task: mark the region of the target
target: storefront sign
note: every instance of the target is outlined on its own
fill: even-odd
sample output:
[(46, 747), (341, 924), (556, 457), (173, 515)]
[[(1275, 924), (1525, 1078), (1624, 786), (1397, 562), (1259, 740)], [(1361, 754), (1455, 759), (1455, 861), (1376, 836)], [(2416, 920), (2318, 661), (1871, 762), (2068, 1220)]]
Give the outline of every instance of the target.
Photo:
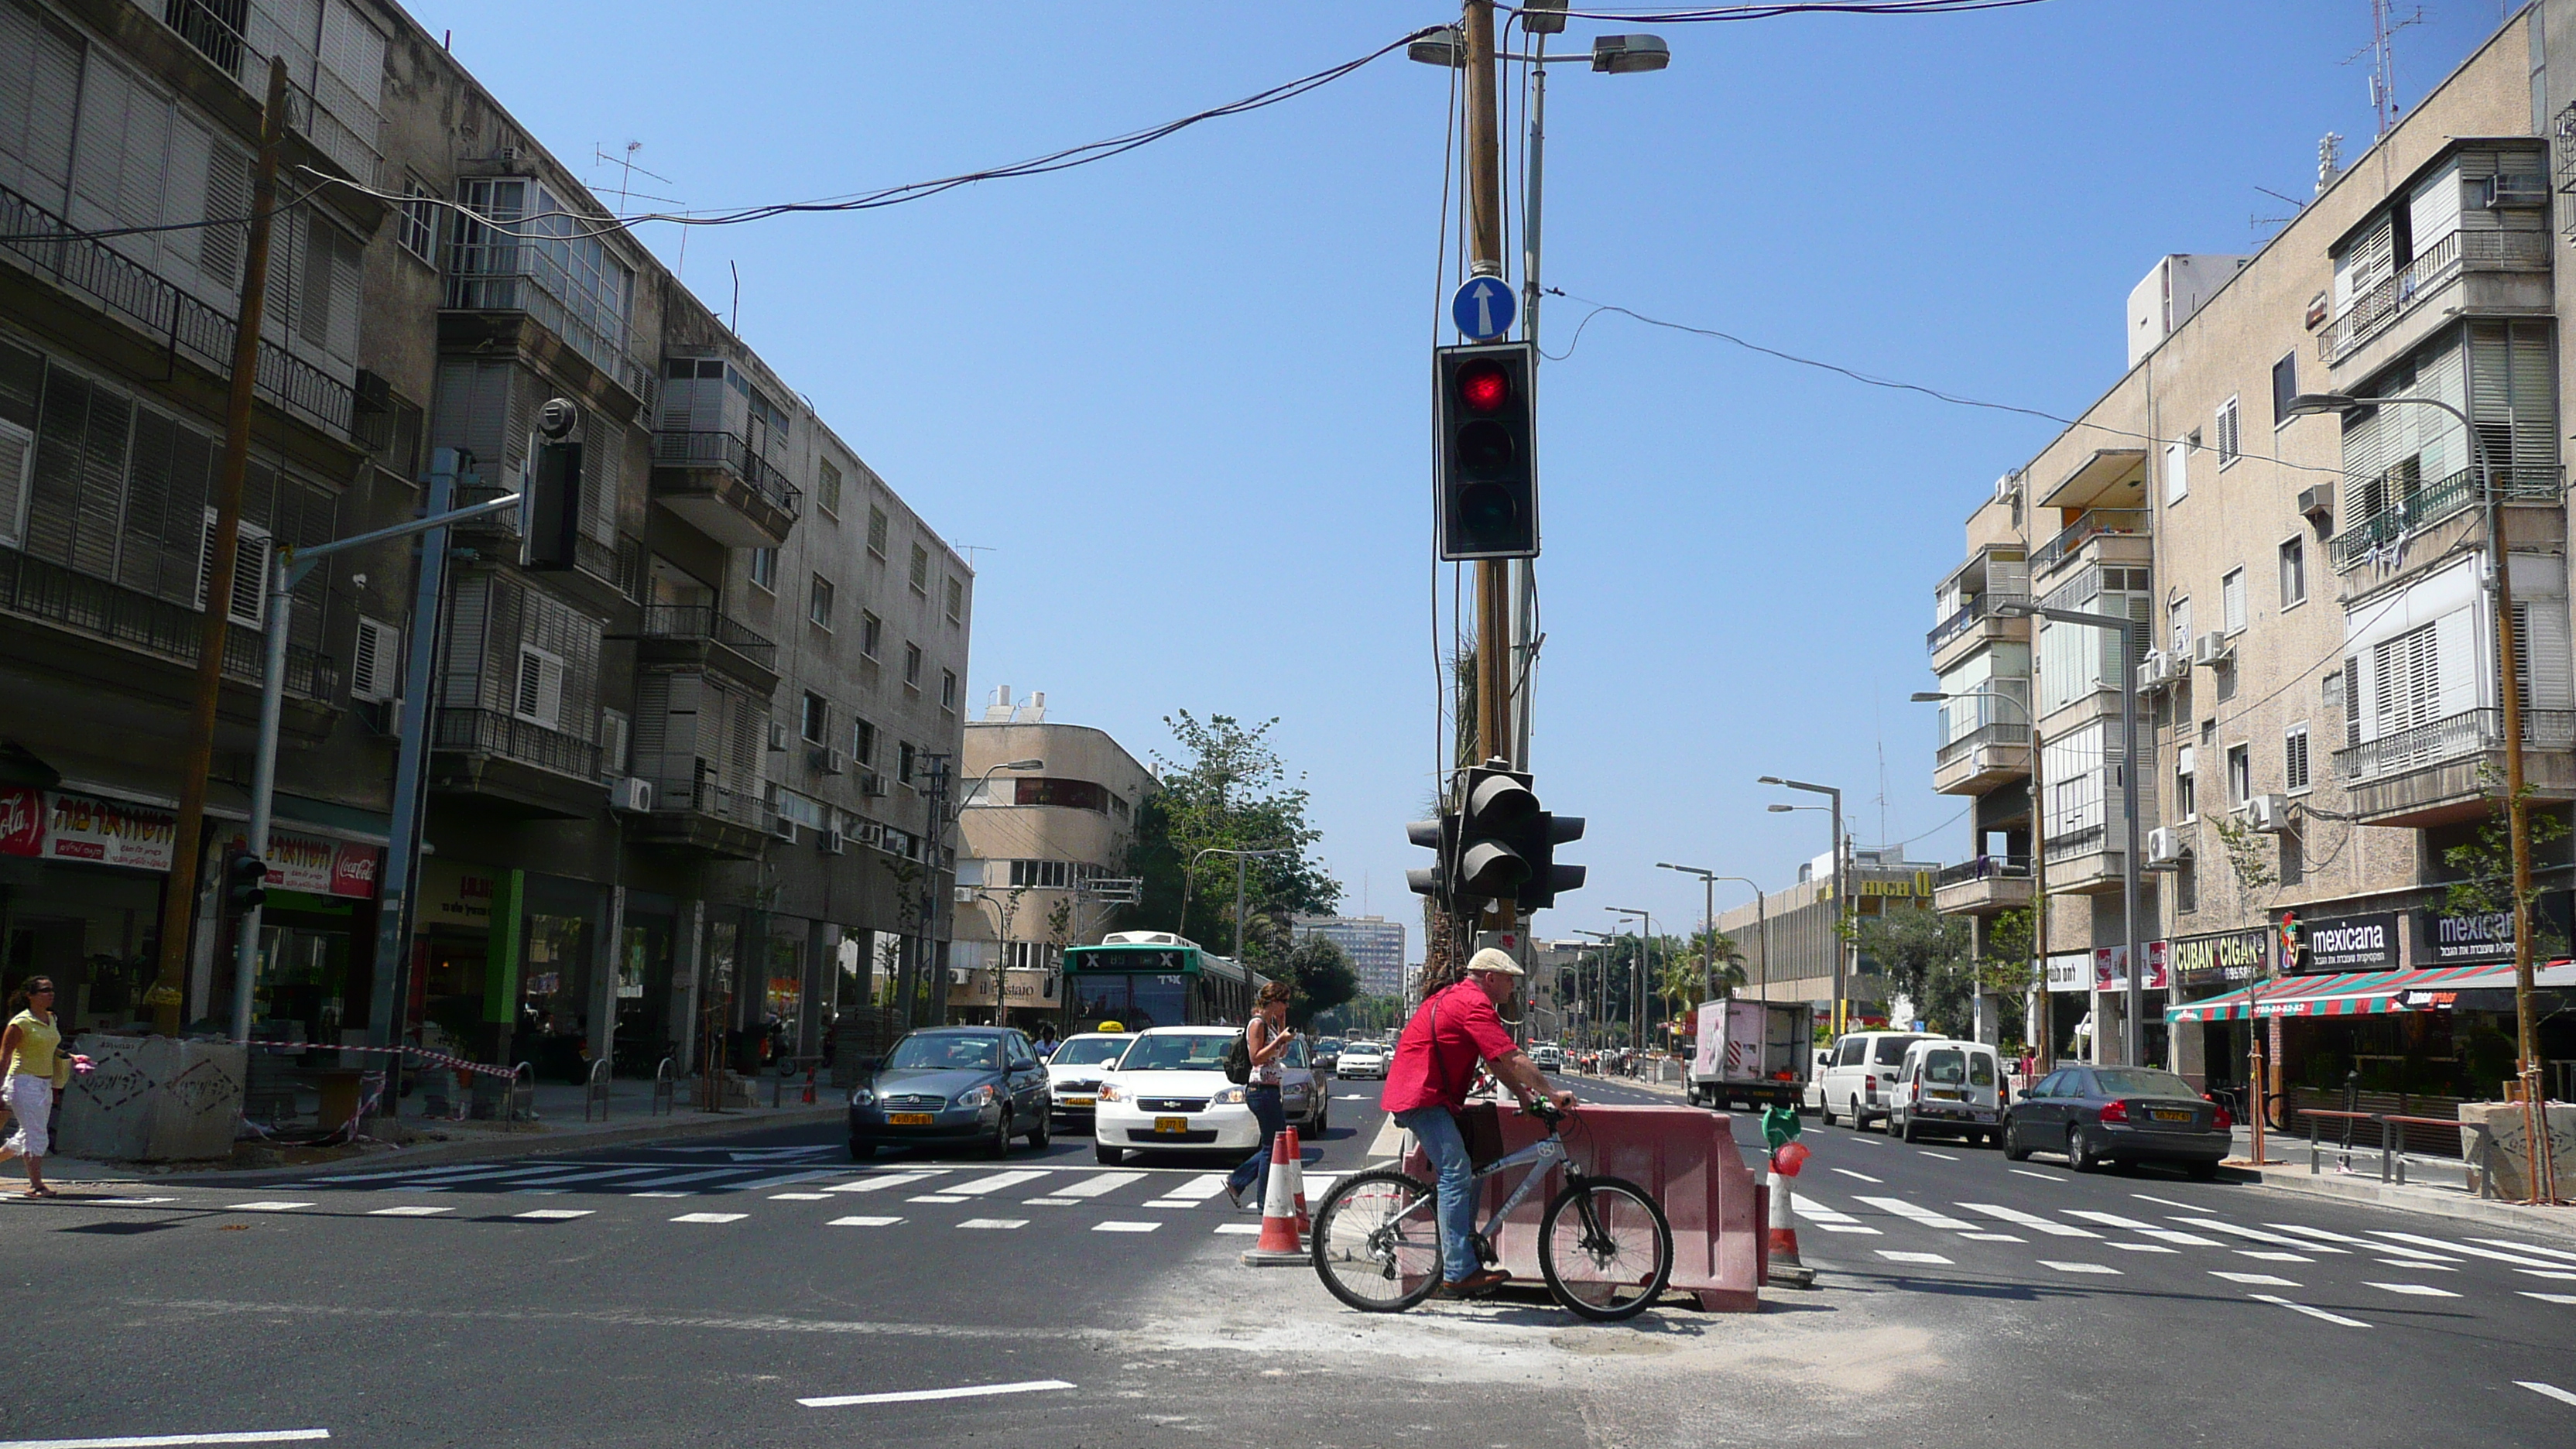
[(1907, 877), (1891, 879), (1862, 877), (1855, 882), (1855, 895), (1860, 898), (1885, 897), (1904, 899), (1930, 899), (1934, 892), (1933, 872), (1924, 870)]
[[(2128, 975), (2127, 968), (2128, 947), (2124, 946), (2098, 947), (2093, 954), (2093, 986), (2097, 990), (2125, 989)], [(2167, 941), (2146, 942), (2147, 960), (2146, 976), (2141, 983), (2142, 990), (2165, 990), (2169, 983)]]
[(43, 792), (31, 787), (0, 787), (0, 856), (38, 857), (42, 854), (45, 811)]
[(2389, 969), (2399, 966), (2399, 917), (2395, 911), (2306, 921), (2299, 926), (2300, 948), (2297, 957), (2286, 965), (2290, 973), (2321, 973)]
[(2175, 979), (2188, 988), (2249, 981), (2263, 974), (2271, 931), (2259, 929), (2176, 939), (2171, 944), (2171, 966)]
[(2087, 952), (2068, 952), (2049, 955), (2044, 962), (2046, 988), (2051, 991), (2078, 992), (2086, 989), (2091, 971), (2091, 955)]
[[(2510, 959), (2514, 954), (2513, 922), (2510, 912), (2452, 915), (2430, 906), (2417, 912), (2419, 937), (2415, 966), (2424, 967)], [(2552, 892), (2534, 902), (2544, 946), (2551, 936), (2564, 943), (2569, 937), (2570, 892)]]
[(168, 872), (173, 862), (176, 815), (160, 808), (50, 790), (46, 794), (44, 858)]
[(421, 883), (415, 917), (419, 927), (442, 926), (488, 929), (498, 873), (490, 869), (435, 858), (422, 862)]
[[(266, 857), (269, 867), (265, 881), (269, 887), (308, 893), (366, 899), (375, 896), (379, 848), (271, 826)], [(236, 831), (228, 839), (229, 848), (247, 850), (247, 831)]]

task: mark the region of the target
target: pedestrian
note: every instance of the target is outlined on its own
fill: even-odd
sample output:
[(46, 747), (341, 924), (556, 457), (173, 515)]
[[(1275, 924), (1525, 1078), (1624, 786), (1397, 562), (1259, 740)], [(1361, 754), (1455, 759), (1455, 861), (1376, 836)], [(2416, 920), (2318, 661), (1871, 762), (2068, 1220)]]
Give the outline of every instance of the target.
[(1294, 988), (1286, 981), (1271, 981), (1262, 986), (1244, 1030), (1244, 1046), (1251, 1066), (1243, 1098), (1260, 1126), (1262, 1135), (1252, 1154), (1233, 1170), (1226, 1182), (1230, 1201), (1240, 1210), (1249, 1198), (1255, 1205), (1265, 1201), (1273, 1138), (1286, 1126), (1282, 1099), (1283, 1059), (1296, 1034), (1284, 1024)]
[(1429, 1159), (1436, 1183), (1444, 1297), (1465, 1297), (1488, 1291), (1509, 1278), (1501, 1269), (1483, 1269), (1473, 1248), (1475, 1197), (1474, 1166), (1455, 1112), (1462, 1110), (1480, 1059), (1526, 1109), (1542, 1099), (1563, 1110), (1574, 1106), (1574, 1093), (1553, 1090), (1506, 1031), (1496, 1008), (1511, 999), (1524, 973), (1509, 954), (1489, 948), (1478, 951), (1467, 964), (1465, 979), (1427, 996), (1404, 1027), (1388, 1069), (1381, 1104), (1413, 1135)]
[(24, 1156), (29, 1185), (24, 1197), (49, 1198), (58, 1195), (43, 1182), (42, 1160), (49, 1150), (49, 1131), (55, 1090), (68, 1082), (72, 1062), (60, 1051), (61, 1035), (54, 1013), (55, 987), (50, 977), (36, 976), (25, 981), (9, 999), (11, 1015), (5, 1029), (0, 1029), (0, 1089), (17, 1121), (17, 1128), (0, 1146), (0, 1160)]

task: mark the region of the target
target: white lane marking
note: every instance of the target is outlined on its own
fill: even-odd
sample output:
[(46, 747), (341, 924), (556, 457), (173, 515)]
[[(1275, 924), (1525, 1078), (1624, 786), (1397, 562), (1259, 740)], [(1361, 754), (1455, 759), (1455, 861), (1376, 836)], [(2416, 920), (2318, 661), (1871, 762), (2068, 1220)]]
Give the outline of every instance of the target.
[(2519, 1295), (2538, 1300), (2563, 1305), (2576, 1305), (2576, 1294), (2549, 1293), (2526, 1290), (2516, 1290)]
[(954, 1204), (967, 1201), (966, 1197), (950, 1194), (928, 1194), (908, 1197), (907, 1201), (915, 1203)]
[(983, 1194), (1037, 1180), (1048, 1175), (1044, 1170), (1019, 1170), (1000, 1172), (944, 1188), (944, 1192), (963, 1196)]
[(1841, 1223), (1819, 1222), (1814, 1225), (1822, 1231), (1832, 1233), (1874, 1235), (1882, 1235), (1879, 1229), (1855, 1223)]
[(1957, 1205), (1965, 1209), (2054, 1236), (2084, 1238), (2098, 1238), (2099, 1234), (2087, 1229), (2059, 1223), (2006, 1206), (1983, 1203), (1962, 1202)]
[(741, 1213), (694, 1212), (675, 1216), (668, 1220), (675, 1223), (720, 1224), (742, 1220), (749, 1215)]
[(316, 1203), (307, 1201), (255, 1201), (230, 1205), (233, 1211), (281, 1212), (316, 1206)]
[(1918, 1148), (1918, 1155), (1952, 1161), (1960, 1161), (1961, 1159), (1954, 1155), (1931, 1150)]
[(2307, 1240), (2240, 1226), (2209, 1217), (2190, 1216), (2173, 1220), (2255, 1241), (2308, 1252), (2332, 1254), (2343, 1253), (2345, 1249), (2318, 1245)]
[(1163, 1225), (1158, 1221), (1117, 1221), (1113, 1220), (1095, 1224), (1092, 1230), (1096, 1232), (1139, 1233), (1151, 1233)]
[[(2448, 1262), (2455, 1261), (2449, 1255), (2424, 1251), (2399, 1245), (2386, 1244), (2302, 1225), (2273, 1223), (2268, 1225), (2281, 1231), (2325, 1243), (2342, 1243), (2405, 1257), (2429, 1261)], [(2326, 1252), (2341, 1252), (2345, 1249), (2325, 1247), (2307, 1248), (2303, 1242), (2302, 1247), (2309, 1251)]]
[(1882, 1249), (1877, 1251), (1878, 1256), (1896, 1262), (1905, 1263), (1950, 1265), (1952, 1260), (1939, 1254), (1920, 1252), (1908, 1252)]
[(2343, 1326), (2358, 1328), (2370, 1328), (2367, 1323), (2273, 1295), (2257, 1293), (2248, 1296), (2252, 1299), (2291, 1309), (2301, 1314)]
[(680, 1199), (690, 1197), (692, 1193), (672, 1191), (648, 1191), (632, 1193), (628, 1196), (641, 1199)]
[(709, 1178), (738, 1176), (744, 1170), (735, 1165), (716, 1168), (695, 1170), (645, 1178), (625, 1185), (630, 1188), (665, 1189), (686, 1182), (702, 1181)]
[(1217, 1226), (1213, 1231), (1217, 1234), (1257, 1235), (1261, 1230), (1259, 1224), (1245, 1223), (1225, 1223)]
[(841, 1184), (825, 1189), (826, 1193), (858, 1193), (873, 1192), (919, 1182), (942, 1174), (940, 1170), (896, 1172)]
[(2106, 1265), (2082, 1262), (2039, 1260), (2040, 1265), (2063, 1273), (2119, 1276), (2121, 1271)]
[(2238, 1249), (2237, 1254), (2259, 1261), (2310, 1263), (2315, 1259), (2297, 1253), (2279, 1251)]
[(961, 1229), (984, 1230), (1013, 1230), (1024, 1227), (1029, 1220), (1025, 1219), (975, 1218), (962, 1221), (955, 1226)]
[(570, 1189), (555, 1187), (533, 1187), (516, 1189), (511, 1195), (565, 1195)]
[(1201, 1206), (1201, 1200), (1190, 1199), (1157, 1198), (1138, 1205), (1145, 1208), (1191, 1209)]
[(1854, 1223), (1856, 1219), (1824, 1202), (1801, 1193), (1792, 1192), (1793, 1210), (1798, 1216), (1820, 1223)]
[(2144, 1253), (2158, 1253), (2169, 1254), (2174, 1253), (2174, 1249), (2163, 1245), (2119, 1242), (2112, 1242), (2106, 1245), (2117, 1250)]
[(541, 1221), (557, 1221), (570, 1220), (593, 1215), (593, 1210), (549, 1209), (537, 1209), (514, 1214), (514, 1218)]
[(1114, 1171), (1100, 1173), (1076, 1183), (1050, 1190), (1053, 1196), (1078, 1199), (1098, 1197), (1125, 1185), (1145, 1179), (1146, 1173), (1134, 1171)]
[(1336, 1094), (1332, 1100), (1355, 1101), (1367, 1100), (1367, 1094)]
[(2372, 1237), (2385, 1238), (2428, 1248), (2460, 1253), (2506, 1263), (2529, 1270), (2553, 1268), (2559, 1266), (2546, 1260), (2498, 1250), (2448, 1242), (2433, 1238), (2391, 1230), (2369, 1230)]
[(2117, 1214), (2094, 1210), (2066, 1209), (2067, 1214), (2093, 1222), (2134, 1232), (2163, 1241), (2195, 1246), (2221, 1246), (2216, 1240), (2198, 1235), (2165, 1228)]
[(161, 1444), (284, 1444), (295, 1439), (330, 1439), (330, 1428), (256, 1428), (248, 1434), (139, 1434), (121, 1439), (0, 1439), (0, 1449), (160, 1449)]
[(2543, 1381), (2514, 1381), (2516, 1385), (2569, 1405), (2576, 1405), (2576, 1392), (2571, 1392)]
[(1229, 1174), (1220, 1172), (1204, 1173), (1181, 1184), (1169, 1188), (1162, 1194), (1165, 1198), (1198, 1201), (1212, 1198), (1224, 1191)]
[(768, 1201), (829, 1201), (828, 1195), (824, 1193), (810, 1192), (783, 1192), (769, 1195)]
[(2427, 1285), (2406, 1283), (2394, 1283), (2366, 1281), (2366, 1285), (2389, 1292), (2406, 1296), (2456, 1298), (2462, 1297), (2459, 1293)]
[(452, 1209), (441, 1206), (407, 1205), (373, 1210), (367, 1215), (374, 1215), (408, 1217), (423, 1217), (447, 1213)]
[(2470, 1241), (2495, 1247), (2519, 1251), (2555, 1259), (2561, 1259), (2576, 1265), (2576, 1252), (2568, 1252), (2552, 1248), (2509, 1240), (2478, 1238)]
[(836, 1407), (883, 1403), (914, 1402), (1070, 1389), (1076, 1386), (1067, 1381), (1051, 1379), (944, 1389), (889, 1392), (867, 1394), (802, 1398), (796, 1401), (806, 1407)]
[(1947, 1230), (1974, 1231), (1978, 1225), (1958, 1219), (1899, 1198), (1868, 1196), (1857, 1196), (1855, 1200), (1926, 1226)]
[(826, 1225), (849, 1227), (879, 1227), (897, 1225), (905, 1220), (899, 1216), (874, 1216), (852, 1215), (833, 1219)]
[(2188, 1211), (2195, 1210), (2194, 1205), (2165, 1199), (2142, 1193), (2132, 1193), (2131, 1196), (2140, 1200), (2152, 1202), (2171, 1207), (2183, 1208)]
[(2063, 1185), (2063, 1179), (2056, 1175), (2018, 1168), (2011, 1168), (2007, 1171), (2015, 1174)]
[(2028, 1240), (2017, 1235), (1989, 1232), (1968, 1232), (1960, 1235), (1964, 1238), (1973, 1241), (2023, 1243)]
[(2453, 1265), (2393, 1257), (2373, 1259), (2384, 1266), (2398, 1267), (2412, 1271), (2430, 1271), (2455, 1272), (2459, 1269)]
[(1883, 1184), (1883, 1179), (1853, 1170), (1837, 1167), (1829, 1169), (1844, 1176), (1873, 1184)]
[(1079, 1205), (1080, 1200), (1068, 1197), (1035, 1197), (1021, 1200), (1024, 1205), (1051, 1206), (1060, 1206)]
[(2237, 1273), (2220, 1270), (2210, 1270), (2211, 1274), (2224, 1280), (2247, 1286), (2285, 1287), (2298, 1288), (2302, 1284), (2272, 1274), (2249, 1273)]
[(1345, 1174), (1338, 1173), (1310, 1173), (1304, 1175), (1307, 1196), (1311, 1199), (1319, 1201), (1324, 1192), (1328, 1191), (1332, 1184)]

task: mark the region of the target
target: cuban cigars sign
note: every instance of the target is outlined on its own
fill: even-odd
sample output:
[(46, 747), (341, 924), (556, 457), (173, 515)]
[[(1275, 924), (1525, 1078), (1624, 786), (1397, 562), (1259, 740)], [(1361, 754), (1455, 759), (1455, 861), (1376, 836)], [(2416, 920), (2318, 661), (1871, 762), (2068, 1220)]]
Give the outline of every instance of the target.
[(2194, 987), (2251, 981), (2263, 973), (2272, 933), (2267, 927), (2248, 930), (2181, 938), (2170, 942), (2171, 966), (2175, 979), (2183, 986)]

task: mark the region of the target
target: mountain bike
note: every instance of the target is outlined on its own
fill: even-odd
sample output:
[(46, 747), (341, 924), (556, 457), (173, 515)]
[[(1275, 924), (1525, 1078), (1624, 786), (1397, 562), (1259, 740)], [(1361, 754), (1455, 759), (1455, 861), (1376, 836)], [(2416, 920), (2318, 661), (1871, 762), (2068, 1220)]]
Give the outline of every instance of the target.
[[(1528, 1198), (1561, 1162), (1566, 1180), (1544, 1211), (1539, 1232), (1539, 1265), (1550, 1292), (1569, 1312), (1594, 1321), (1626, 1320), (1653, 1304), (1669, 1280), (1673, 1259), (1671, 1231), (1659, 1204), (1644, 1188), (1623, 1179), (1587, 1173), (1571, 1159), (1562, 1131), (1567, 1115), (1543, 1103), (1525, 1110), (1548, 1124), (1546, 1136), (1477, 1170), (1475, 1182), (1524, 1167), (1528, 1171), (1472, 1238), (1475, 1253), (1487, 1267), (1500, 1264), (1495, 1242), (1506, 1216)], [(1380, 1169), (1345, 1177), (1328, 1192), (1313, 1215), (1310, 1257), (1325, 1286), (1340, 1301), (1363, 1312), (1393, 1312), (1410, 1308), (1427, 1297), (1444, 1278), (1433, 1185), (1400, 1170)]]

